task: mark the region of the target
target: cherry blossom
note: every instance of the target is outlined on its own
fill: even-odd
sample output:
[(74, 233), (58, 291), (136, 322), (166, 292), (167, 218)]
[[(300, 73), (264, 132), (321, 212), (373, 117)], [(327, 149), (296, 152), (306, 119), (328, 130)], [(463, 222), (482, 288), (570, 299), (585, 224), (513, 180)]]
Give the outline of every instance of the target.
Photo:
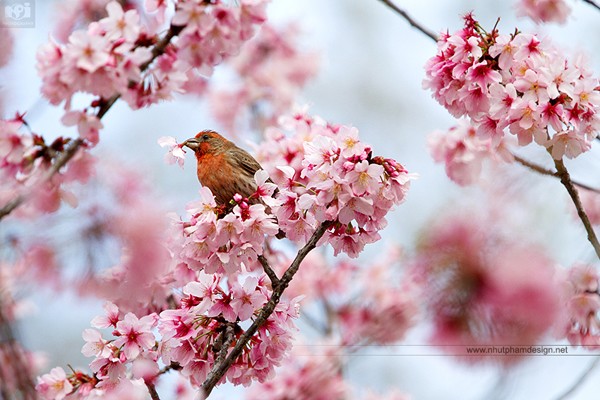
[(154, 315), (149, 315), (139, 318), (132, 313), (127, 313), (122, 320), (117, 323), (115, 333), (118, 337), (113, 343), (114, 346), (121, 347), (124, 355), (128, 359), (135, 359), (143, 350), (148, 350), (154, 345), (155, 339), (151, 330), (157, 323), (158, 317)]
[[(469, 118), (478, 136), (483, 140), (491, 139), (491, 153), (498, 149), (504, 149), (506, 133), (517, 136), (519, 145), (523, 146), (533, 142), (549, 150), (554, 159), (573, 158), (588, 150), (600, 127), (598, 81), (580, 59), (568, 59), (546, 39), (518, 31), (511, 35), (504, 35), (495, 30), (489, 33), (485, 32), (471, 14), (465, 16), (465, 27), (456, 33), (443, 35), (438, 44), (438, 54), (427, 62), (423, 87), (432, 90), (434, 98), (456, 117), (465, 116)], [(478, 161), (471, 164), (472, 172), (466, 175), (476, 176)], [(443, 158), (438, 151), (438, 158)], [(440, 138), (435, 142), (442, 143)], [(451, 166), (449, 170), (457, 170)]]
[(597, 270), (591, 265), (578, 264), (573, 266), (569, 269), (567, 281), (568, 285), (567, 290), (568, 314), (569, 318), (566, 331), (566, 336), (570, 343), (574, 345), (580, 345), (594, 350), (600, 343), (600, 321), (598, 317), (598, 311), (600, 308), (599, 278)]
[(36, 386), (36, 389), (41, 396), (46, 399), (58, 399), (56, 400), (64, 399), (73, 389), (73, 387), (67, 378), (64, 370), (59, 367), (55, 367), (48, 373), (38, 378), (38, 382)]
[(445, 164), (446, 174), (455, 182), (461, 185), (467, 185), (477, 181), (480, 175), (483, 165), (483, 161), (489, 158), (494, 154), (491, 149), (492, 145), (489, 139), (484, 139), (477, 135), (476, 128), (463, 119), (458, 126), (452, 128), (447, 132), (436, 131), (429, 136), (428, 141), (429, 148), (433, 158), (437, 162), (441, 162)]
[(517, 9), (519, 14), (530, 18), (537, 23), (554, 22), (564, 24), (570, 14), (571, 10), (566, 1), (564, 0), (518, 0), (517, 5)]
[[(422, 298), (431, 314), (434, 326), (430, 341), (456, 355), (457, 346), (492, 345), (523, 345), (536, 343), (552, 326), (555, 321), (560, 319), (560, 287), (553, 270), (552, 264), (541, 250), (531, 245), (525, 245), (514, 238), (503, 236), (500, 230), (492, 229), (497, 225), (474, 215), (464, 216), (459, 215), (442, 219), (428, 229), (415, 261), (414, 272), (415, 282), (422, 287)], [(501, 363), (510, 363), (518, 360), (518, 355), (496, 359)], [(469, 357), (469, 362), (481, 359)]]
[(265, 383), (258, 385), (253, 385), (247, 397), (248, 400), (256, 400), (260, 399), (271, 400), (282, 400), (292, 398), (302, 400), (321, 400), (343, 398), (347, 398), (350, 393), (350, 389), (342, 377), (339, 365), (341, 361), (335, 354), (325, 354), (318, 357), (300, 357), (287, 361), (283, 368), (279, 371), (277, 377)]
[[(201, 273), (198, 281), (188, 283), (184, 288), (180, 308), (176, 310), (165, 310), (160, 314), (159, 329), (162, 335), (161, 356), (164, 363), (177, 362), (182, 368), (182, 374), (188, 378), (195, 388), (202, 384), (215, 361), (216, 357), (228, 334), (239, 338), (240, 331), (237, 323), (253, 319), (260, 308), (270, 297), (264, 278), (248, 277), (241, 283), (236, 280), (227, 285), (216, 275), (208, 276)], [(253, 348), (245, 348), (242, 354), (226, 374), (226, 379), (235, 384), (247, 385), (253, 380), (263, 381), (273, 375), (273, 368), (279, 365), (291, 345), (292, 333), (295, 329), (292, 320), (298, 317), (296, 299), (279, 303), (274, 312), (252, 339)]]
[(167, 147), (169, 151), (165, 156), (165, 160), (168, 164), (172, 164), (176, 163), (183, 168), (185, 159), (185, 152), (180, 144), (178, 144), (175, 138), (168, 136), (164, 136), (158, 139), (158, 144), (162, 147)]
[[(290, 117), (282, 118), (280, 127), (268, 131), (267, 140), (259, 151), (258, 157), (280, 190), (276, 196), (280, 205), (272, 207), (280, 227), (292, 241), (305, 242), (316, 228), (317, 221), (329, 220), (335, 222), (333, 228), (326, 233), (324, 239), (333, 245), (336, 256), (341, 251), (355, 258), (365, 245), (378, 239), (378, 230), (385, 226), (385, 215), (393, 206), (403, 201), (410, 183), (416, 177), (407, 172), (402, 165), (391, 159), (373, 155), (370, 147), (358, 140), (356, 128), (328, 124), (320, 118), (300, 112)], [(291, 131), (291, 135), (287, 136), (285, 130)]]

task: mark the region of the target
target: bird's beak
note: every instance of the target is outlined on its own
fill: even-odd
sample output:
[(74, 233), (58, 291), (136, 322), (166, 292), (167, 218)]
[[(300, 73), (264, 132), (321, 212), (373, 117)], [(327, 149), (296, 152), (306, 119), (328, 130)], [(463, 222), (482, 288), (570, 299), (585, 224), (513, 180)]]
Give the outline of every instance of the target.
[(185, 140), (182, 144), (182, 146), (185, 146), (195, 151), (196, 150), (198, 149), (200, 145), (200, 141), (196, 138), (192, 138)]

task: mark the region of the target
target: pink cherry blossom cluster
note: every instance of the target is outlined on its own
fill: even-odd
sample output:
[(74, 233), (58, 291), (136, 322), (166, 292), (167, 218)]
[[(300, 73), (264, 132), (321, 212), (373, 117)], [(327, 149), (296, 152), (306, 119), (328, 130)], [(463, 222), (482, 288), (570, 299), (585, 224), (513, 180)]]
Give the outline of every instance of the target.
[[(124, 11), (120, 3), (113, 1), (106, 6), (108, 16), (96, 22), (90, 23), (86, 30), (78, 30), (70, 34), (66, 44), (61, 44), (51, 41), (41, 47), (37, 54), (37, 68), (42, 80), (42, 94), (53, 104), (59, 104), (65, 101), (68, 109), (74, 93), (83, 92), (107, 99), (117, 93), (122, 94), (132, 107), (139, 108), (138, 99), (132, 96), (144, 82), (140, 66), (152, 58), (151, 47), (156, 40), (140, 23), (140, 14), (135, 10)], [(160, 76), (157, 70), (155, 76), (160, 87), (169, 83), (169, 76)]]
[[(184, 295), (179, 309), (162, 311), (158, 329), (162, 333), (161, 354), (163, 362), (168, 365), (174, 361), (182, 368), (181, 372), (195, 388), (200, 387), (214, 364), (219, 353), (228, 343), (235, 342), (243, 332), (238, 324), (253, 320), (262, 306), (270, 299), (270, 288), (265, 277), (259, 279), (254, 276), (248, 276), (244, 279), (230, 278), (226, 281), (217, 275), (208, 275), (200, 273), (197, 280), (187, 284), (183, 290)], [(225, 378), (233, 384), (248, 386), (254, 379), (263, 382), (274, 375), (274, 366), (278, 366), (291, 347), (295, 328), (293, 320), (298, 317), (298, 299), (280, 302), (265, 324), (260, 327), (226, 374)]]
[[(342, 125), (334, 126), (317, 117), (312, 117), (304, 113), (299, 113), (291, 117), (282, 118), (281, 127), (267, 130), (266, 139), (260, 147), (258, 157), (279, 189), (276, 203), (271, 206), (281, 228), (291, 241), (306, 242), (321, 221), (330, 221), (334, 223), (320, 242), (331, 243), (336, 255), (342, 252), (356, 258), (366, 244), (379, 240), (378, 231), (386, 225), (385, 215), (395, 205), (403, 202), (411, 180), (416, 178), (395, 160), (372, 155), (370, 146), (359, 140), (357, 128)], [(285, 135), (284, 130), (290, 131), (291, 135)]]
[[(215, 202), (214, 197), (208, 188), (201, 188), (201, 200), (188, 206), (189, 221), (175, 222), (179, 226), (178, 233), (179, 243), (174, 244), (171, 249), (179, 249), (175, 257), (178, 263), (184, 264), (193, 271), (203, 271), (210, 274), (218, 273), (228, 275), (251, 271), (263, 268), (257, 259), (263, 252), (266, 238), (275, 236), (279, 230), (278, 226), (272, 215), (268, 213), (265, 204), (249, 204), (246, 199), (236, 198), (237, 203), (230, 212), (222, 216), (222, 207), (218, 207)], [(257, 173), (259, 187), (265, 190), (265, 196), (272, 194), (275, 189), (275, 184), (266, 182), (267, 176), (263, 170)]]
[(599, 317), (600, 305), (599, 276), (597, 270), (594, 266), (579, 264), (574, 266), (569, 270), (567, 279), (568, 285), (567, 293), (568, 297), (568, 314), (570, 318), (566, 332), (566, 336), (570, 343), (574, 345), (579, 345), (593, 349), (597, 349), (600, 344), (600, 321)]
[(299, 50), (298, 41), (299, 28), (295, 25), (289, 25), (282, 29), (275, 28), (268, 24), (264, 24), (258, 35), (243, 46), (239, 55), (230, 59), (229, 63), (236, 73), (238, 79), (237, 83), (228, 82), (226, 87), (212, 86), (208, 93), (212, 111), (216, 119), (227, 131), (234, 132), (243, 119), (253, 117), (259, 128), (275, 125), (278, 117), (291, 111), (292, 106), (299, 92), (311, 78), (315, 76), (318, 66), (318, 55), (313, 52)]
[[(581, 188), (578, 188), (579, 195), (584, 209), (591, 223), (595, 225), (600, 225), (600, 193), (594, 191)], [(572, 214), (575, 218), (579, 219), (576, 210), (572, 207)]]
[(490, 139), (477, 135), (476, 128), (467, 119), (461, 119), (458, 125), (451, 128), (446, 132), (440, 131), (433, 132), (428, 138), (428, 147), (435, 162), (444, 163), (447, 176), (460, 185), (468, 185), (477, 181), (482, 170), (484, 161), (489, 159), (496, 160), (501, 159), (505, 161), (509, 161), (513, 158), (504, 146), (499, 145), (494, 148)]
[[(133, 313), (122, 314), (117, 306), (109, 302), (104, 307), (106, 314), (95, 318), (92, 322), (92, 326), (97, 329), (86, 329), (83, 333), (83, 338), (86, 342), (82, 349), (83, 354), (94, 359), (90, 365), (92, 377), (76, 370), (68, 376), (61, 367), (54, 368), (50, 372), (38, 378), (37, 391), (44, 399), (61, 399), (70, 394), (73, 398), (86, 399), (100, 398), (113, 395), (121, 390), (125, 382), (129, 383), (133, 380), (140, 380), (144, 382), (153, 382), (159, 374), (159, 370), (157, 362), (159, 356), (157, 343), (153, 330), (157, 325), (159, 317), (154, 313), (139, 318)], [(98, 329), (112, 328), (113, 339), (104, 339)]]
[[(561, 305), (561, 292), (559, 282), (555, 278), (553, 265), (542, 250), (532, 245), (527, 245), (493, 228), (499, 224), (488, 218), (481, 218), (471, 214), (443, 218), (427, 230), (418, 250), (413, 269), (415, 283), (422, 288), (422, 296), (429, 315), (433, 318), (432, 342), (453, 354), (461, 353), (461, 346), (492, 345), (526, 345), (533, 344), (548, 332), (560, 315)], [(497, 358), (498, 363), (510, 363), (518, 360), (518, 355)], [(480, 357), (469, 357), (469, 361), (476, 361), (490, 356), (483, 355)]]
[(571, 10), (566, 1), (564, 0), (518, 0), (517, 5), (518, 14), (522, 16), (527, 16), (537, 23), (543, 23), (554, 22), (562, 24), (566, 23), (567, 19), (570, 14)]
[[(54, 35), (60, 42), (66, 42), (70, 34), (76, 29), (89, 24), (107, 16), (106, 9), (107, 4), (113, 0), (65, 0), (56, 4), (55, 9), (55, 14), (56, 22), (54, 31)], [(126, 0), (118, 0), (125, 10), (135, 7), (135, 3)]]
[[(38, 53), (38, 70), (43, 82), (42, 92), (54, 105), (65, 101), (68, 109), (74, 94), (78, 92), (89, 93), (106, 100), (117, 93), (134, 109), (149, 105), (170, 98), (174, 92), (183, 92), (190, 80), (197, 79), (196, 73), (209, 74), (213, 66), (238, 51), (242, 43), (251, 37), (256, 26), (264, 22), (266, 1), (247, 0), (241, 1), (239, 7), (230, 7), (219, 1), (186, 0), (177, 2), (172, 22), (172, 29), (178, 36), (176, 43), (168, 45), (164, 52), (149, 66), (148, 62), (153, 58), (152, 47), (158, 40), (158, 35), (142, 24), (139, 12), (135, 9), (124, 11), (120, 3), (113, 1), (106, 5), (108, 16), (87, 26), (87, 30), (79, 30), (72, 33), (66, 44), (51, 42), (42, 47)], [(162, 2), (159, 8), (164, 12), (166, 5)]]
[(438, 54), (427, 62), (423, 86), (431, 90), (434, 98), (456, 117), (468, 116), (480, 137), (490, 139), (494, 146), (502, 145), (506, 130), (517, 137), (519, 145), (524, 146), (534, 141), (547, 149), (557, 161), (564, 156), (573, 158), (588, 150), (600, 127), (600, 94), (597, 81), (580, 59), (569, 60), (548, 42), (534, 35), (517, 32), (510, 35), (499, 34), (495, 29), (488, 33), (483, 30), (470, 13), (465, 18), (465, 27), (454, 34), (444, 34), (438, 42)]
[(86, 182), (92, 172), (93, 159), (84, 148), (77, 152), (67, 167), (63, 170), (54, 174), (51, 179), (47, 179), (48, 172), (54, 165), (58, 157), (70, 143), (70, 139), (59, 137), (49, 144), (45, 142), (44, 138), (34, 133), (22, 132), (26, 127), (23, 115), (18, 115), (14, 118), (9, 120), (0, 120), (0, 175), (1, 179), (0, 188), (0, 204), (4, 205), (15, 200), (15, 196), (19, 194), (29, 196), (30, 200), (25, 207), (21, 207), (19, 211), (20, 215), (32, 215), (41, 212), (52, 212), (57, 210), (63, 200), (71, 205), (75, 205), (77, 201), (73, 194), (62, 185), (76, 182)]

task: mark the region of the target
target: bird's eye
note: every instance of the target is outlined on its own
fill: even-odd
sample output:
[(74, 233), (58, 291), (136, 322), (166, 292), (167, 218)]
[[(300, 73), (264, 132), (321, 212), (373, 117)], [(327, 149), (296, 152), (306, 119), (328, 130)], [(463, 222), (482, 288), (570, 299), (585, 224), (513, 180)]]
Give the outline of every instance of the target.
[(205, 134), (202, 136), (202, 140), (205, 141), (209, 140), (210, 136), (209, 138), (209, 135)]

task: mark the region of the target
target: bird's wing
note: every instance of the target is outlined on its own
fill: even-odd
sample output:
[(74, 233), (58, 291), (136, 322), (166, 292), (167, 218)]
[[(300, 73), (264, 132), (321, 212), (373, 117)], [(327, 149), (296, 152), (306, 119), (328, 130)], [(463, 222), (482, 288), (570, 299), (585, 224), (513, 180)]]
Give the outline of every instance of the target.
[(231, 149), (234, 153), (233, 158), (238, 165), (242, 170), (246, 172), (252, 177), (258, 170), (262, 169), (261, 165), (248, 153), (244, 150), (240, 148)]

